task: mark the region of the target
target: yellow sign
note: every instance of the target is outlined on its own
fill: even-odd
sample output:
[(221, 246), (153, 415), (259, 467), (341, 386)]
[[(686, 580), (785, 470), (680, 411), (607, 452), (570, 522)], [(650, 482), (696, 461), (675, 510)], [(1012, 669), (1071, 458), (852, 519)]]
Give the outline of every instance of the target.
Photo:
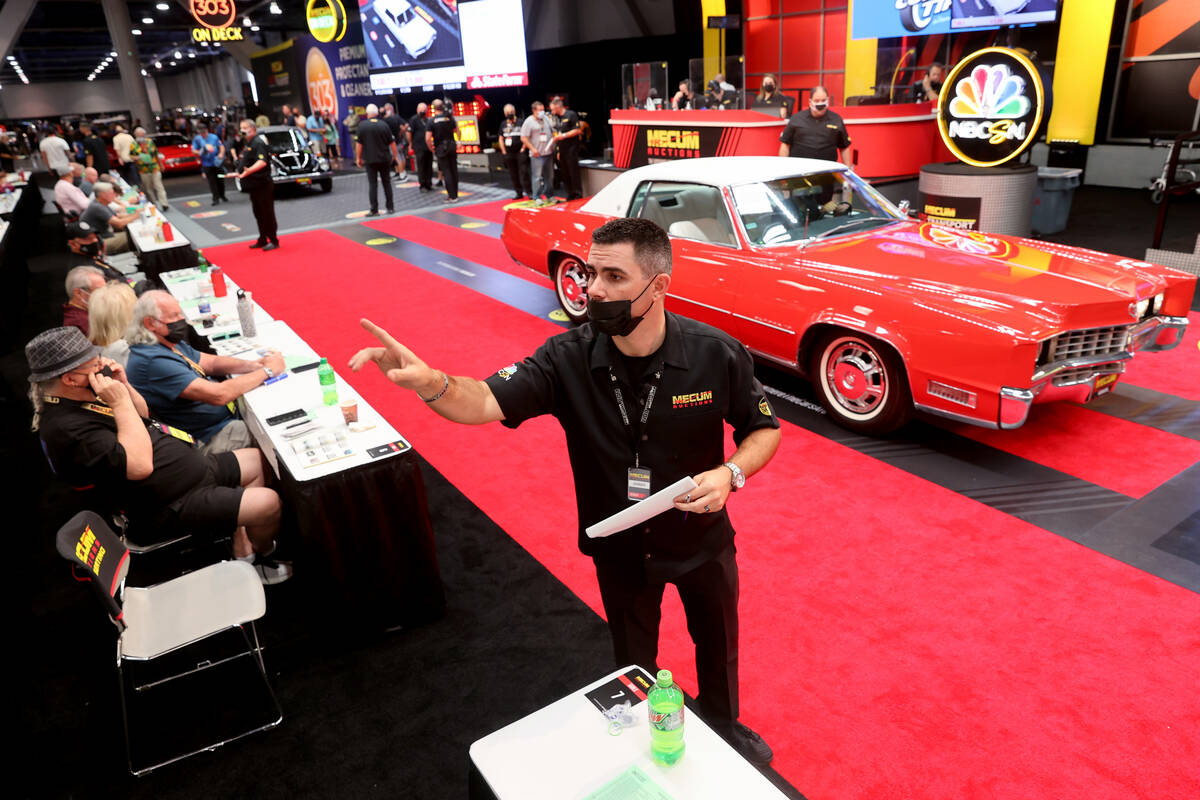
[(306, 11), (306, 18), (308, 27), (313, 37), (324, 44), (333, 41), (339, 41), (344, 37), (347, 27), (347, 13), (341, 0), (308, 0)]
[(648, 147), (655, 148), (674, 148), (699, 151), (700, 146), (700, 131), (664, 129), (647, 129), (646, 134)]
[(938, 123), (941, 136), (948, 149), (962, 161), (973, 166), (988, 167), (1002, 164), (1016, 157), (1034, 142), (1043, 117), (1044, 91), (1038, 68), (1021, 52), (1007, 48), (989, 47), (972, 53), (959, 61), (946, 79), (938, 101)]
[(199, 27), (192, 29), (191, 33), (193, 41), (200, 42), (244, 41), (243, 30), (241, 27), (231, 27), (215, 28)]

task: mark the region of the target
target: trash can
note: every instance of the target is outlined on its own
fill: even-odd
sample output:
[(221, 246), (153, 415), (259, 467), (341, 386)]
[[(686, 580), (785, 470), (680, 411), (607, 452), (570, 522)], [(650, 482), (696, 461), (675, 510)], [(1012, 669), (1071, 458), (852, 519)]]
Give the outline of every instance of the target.
[(1061, 168), (1041, 166), (1038, 171), (1032, 219), (1032, 229), (1035, 234), (1050, 234), (1062, 232), (1065, 228), (1069, 217), (1074, 191), (1079, 184), (1082, 171), (1080, 168)]

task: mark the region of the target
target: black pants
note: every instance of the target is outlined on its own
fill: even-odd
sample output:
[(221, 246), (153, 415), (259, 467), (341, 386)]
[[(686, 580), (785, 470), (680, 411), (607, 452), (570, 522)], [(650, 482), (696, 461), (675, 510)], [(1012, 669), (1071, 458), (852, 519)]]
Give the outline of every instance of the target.
[(393, 190), (391, 179), (392, 167), (391, 162), (379, 162), (375, 163), (366, 163), (365, 168), (368, 181), (368, 196), (371, 212), (378, 212), (378, 183), (382, 181), (387, 210), (390, 212), (394, 210)]
[(225, 192), (224, 182), (219, 176), (222, 171), (220, 166), (215, 165), (213, 166), (207, 166), (202, 168), (208, 182), (213, 201), (215, 202), (219, 199), (226, 199)]
[(118, 171), (122, 178), (132, 187), (140, 185), (138, 172), (135, 164), (131, 162), (118, 165)]
[(442, 174), (448, 199), (456, 199), (458, 195), (458, 179), (457, 160), (455, 151), (445, 155), (437, 155), (438, 167)]
[(258, 243), (264, 243), (269, 242), (278, 244), (277, 224), (274, 207), (274, 184), (268, 180), (254, 182), (252, 185), (246, 187), (250, 197), (253, 212), (259, 230)]
[(509, 172), (514, 191), (518, 195), (532, 196), (529, 157), (520, 151), (516, 153), (509, 153), (505, 155), (505, 162)]
[[(694, 643), (698, 685), (698, 699), (706, 721), (717, 732), (728, 735), (738, 717), (738, 625), (737, 606), (739, 587), (735, 551), (732, 545), (720, 554), (670, 581), (677, 587), (684, 609), (689, 633)], [(657, 659), (661, 604), (665, 583), (648, 581), (641, 563), (608, 563), (596, 561), (597, 577), (614, 647), (617, 665), (637, 664), (655, 674), (658, 668)]]
[(559, 155), (559, 164), (561, 176), (567, 195), (568, 200), (576, 199), (582, 197), (582, 188), (579, 161), (579, 146), (564, 146), (560, 144)]
[(433, 154), (429, 149), (425, 147), (415, 148), (414, 158), (420, 187), (428, 190), (432, 190)]

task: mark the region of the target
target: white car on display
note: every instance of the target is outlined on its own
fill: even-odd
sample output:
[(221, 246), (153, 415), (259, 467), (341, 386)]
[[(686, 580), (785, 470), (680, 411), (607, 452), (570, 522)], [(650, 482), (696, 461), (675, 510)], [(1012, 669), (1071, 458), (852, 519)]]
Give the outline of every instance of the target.
[(374, 7), (379, 17), (387, 26), (412, 59), (416, 59), (430, 49), (436, 39), (437, 31), (426, 19), (422, 17), (408, 0), (375, 0)]

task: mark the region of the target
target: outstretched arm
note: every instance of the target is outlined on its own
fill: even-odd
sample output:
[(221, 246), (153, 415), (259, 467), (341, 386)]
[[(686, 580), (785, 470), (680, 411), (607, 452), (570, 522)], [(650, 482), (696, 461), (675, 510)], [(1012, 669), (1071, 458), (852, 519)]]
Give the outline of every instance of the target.
[(415, 391), (438, 414), (451, 421), (466, 424), (480, 424), (503, 420), (504, 415), (488, 384), (473, 378), (452, 376), (428, 366), (410, 350), (391, 336), (387, 331), (364, 318), (361, 322), (362, 327), (373, 335), (383, 346), (363, 348), (350, 359), (349, 366), (356, 373), (372, 361), (388, 379), (400, 387)]

